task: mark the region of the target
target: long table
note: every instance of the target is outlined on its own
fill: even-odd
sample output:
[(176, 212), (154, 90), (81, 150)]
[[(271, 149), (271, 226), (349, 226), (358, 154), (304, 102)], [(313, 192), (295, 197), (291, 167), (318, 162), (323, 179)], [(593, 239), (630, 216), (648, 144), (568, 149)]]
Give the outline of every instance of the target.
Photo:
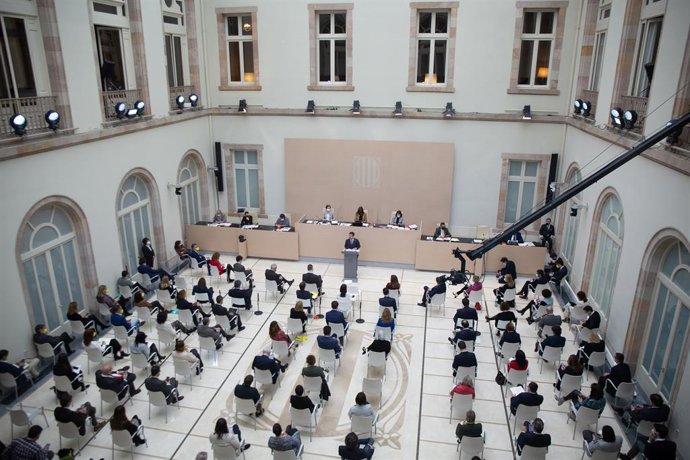
[(275, 231), (270, 227), (262, 227), (255, 229), (245, 229), (235, 225), (227, 226), (186, 225), (186, 241), (198, 243), (203, 250), (237, 253), (239, 249), (239, 235), (244, 236), (246, 240), (248, 255), (253, 257), (270, 258), (288, 260), (299, 260), (299, 249), (298, 236), (295, 231), (284, 232), (280, 231)]

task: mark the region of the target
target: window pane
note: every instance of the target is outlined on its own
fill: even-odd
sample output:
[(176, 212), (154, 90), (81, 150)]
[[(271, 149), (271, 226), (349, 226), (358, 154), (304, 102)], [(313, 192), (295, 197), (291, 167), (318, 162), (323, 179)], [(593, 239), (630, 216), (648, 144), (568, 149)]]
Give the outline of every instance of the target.
[(549, 34), (553, 33), (553, 29), (554, 19), (555, 15), (554, 12), (542, 12), (541, 15), (540, 29), (540, 33), (545, 34)]
[(134, 186), (134, 189), (138, 195), (142, 200), (148, 198), (148, 191), (146, 186), (142, 180), (135, 176), (135, 181), (133, 182)]
[(345, 34), (346, 32), (346, 13), (337, 13), (339, 14), (334, 14), (334, 33), (341, 34)]
[(96, 32), (102, 90), (107, 91), (125, 89), (124, 63), (122, 53), (120, 34), (120, 29), (108, 28), (97, 26), (95, 28)]
[(590, 88), (593, 91), (598, 91), (599, 87), (600, 73), (603, 60), (603, 55), (605, 47), (606, 39), (606, 32), (601, 32), (603, 33), (598, 34), (596, 40), (594, 60), (592, 72), (592, 76)]
[(69, 275), (69, 283), (72, 294), (72, 299), (82, 304), (84, 301), (82, 294), (81, 285), (79, 277), (79, 272), (74, 244), (74, 240), (71, 240), (63, 245), (63, 250), (65, 258), (67, 272)]
[(175, 68), (175, 86), (184, 86), (183, 75), (183, 69), (182, 50), (181, 37), (175, 35), (174, 40), (174, 46)]
[(679, 270), (673, 278), (672, 281), (682, 289), (686, 294), (690, 295), (690, 272), (684, 269)]
[(259, 191), (258, 170), (247, 170), (249, 181), (250, 207), (253, 208), (259, 208)]
[(319, 81), (323, 82), (327, 82), (331, 81), (331, 72), (330, 61), (331, 53), (330, 55), (331, 44), (331, 40), (319, 40)]
[(439, 13), (436, 13), (435, 32), (438, 33), (447, 33), (448, 13), (441, 12), (437, 12)]
[(191, 177), (191, 175), (188, 169), (183, 169), (180, 173), (179, 178), (179, 182), (184, 182), (190, 179)]
[(135, 243), (134, 245), (135, 238), (133, 233), (131, 213), (123, 216), (121, 221), (122, 229), (123, 240), (125, 245), (125, 252), (126, 260), (129, 266), (133, 268), (137, 266), (136, 264), (135, 266), (137, 253), (133, 248), (136, 248)]
[(678, 321), (675, 327), (675, 333), (672, 338), (672, 344), (668, 356), (668, 361), (665, 367), (665, 371), (661, 387), (662, 393), (668, 400), (670, 398), (678, 369), (679, 359), (684, 355), (682, 354), (690, 314), (689, 308), (681, 306)]
[(247, 151), (247, 163), (253, 165), (259, 164), (258, 163), (258, 156), (256, 151)]
[(520, 183), (516, 181), (509, 181), (506, 199), (506, 208), (505, 213), (504, 222), (508, 223), (512, 223), (516, 222), (517, 211), (518, 203), (518, 199)]
[(59, 297), (59, 304), (64, 310), (72, 300), (67, 279), (67, 275), (62, 255), (62, 250), (60, 246), (51, 250), (50, 252), (53, 274), (54, 274), (56, 290)]
[(534, 205), (535, 191), (536, 184), (533, 182), (523, 182), (523, 186), (520, 217), (522, 217), (530, 211)]
[(165, 35), (165, 40), (166, 60), (167, 66), (168, 86), (171, 87), (175, 86), (174, 69), (172, 43), (172, 35)]
[(38, 291), (38, 286), (36, 280), (35, 273), (33, 269), (33, 260), (28, 260), (23, 263), (24, 275), (26, 282), (31, 305), (34, 319), (34, 325), (41, 323), (46, 323), (46, 321)]
[(537, 63), (535, 71), (534, 85), (546, 85), (548, 80), (550, 59), (551, 41), (545, 40), (539, 41), (537, 56)]
[(419, 12), (419, 22), (418, 27), (419, 25), (418, 32), (421, 33), (431, 33), (431, 23), (432, 13), (428, 12)]
[(536, 32), (536, 28), (537, 12), (525, 12), (523, 19), (523, 27), (522, 34), (532, 34)]
[(230, 16), (227, 18), (228, 34), (229, 35), (234, 36), (238, 36), (239, 34), (238, 17), (234, 16)]
[(652, 323), (649, 330), (649, 336), (646, 343), (645, 348), (643, 362), (643, 367), (650, 373), (652, 357), (659, 337), (660, 325), (663, 308), (665, 304), (668, 291), (666, 287), (660, 284), (655, 306), (652, 315), (651, 314)]
[(530, 177), (536, 177), (537, 175), (538, 168), (539, 164), (539, 162), (533, 161), (528, 161), (526, 162), (525, 163), (525, 171), (524, 175)]
[(331, 14), (328, 13), (318, 14), (319, 20), (319, 33), (322, 34), (330, 34), (331, 32)]
[[(254, 81), (254, 73), (253, 50), (253, 42), (245, 41), (243, 44), (244, 70), (244, 81)], [(249, 73), (252, 76), (248, 76)]]
[(48, 243), (58, 238), (59, 235), (53, 226), (46, 226), (41, 228), (37, 231), (34, 234), (32, 245), (32, 248), (36, 248)]
[(231, 42), (228, 44), (229, 48), (230, 80), (232, 81), (241, 81), (240, 61), (239, 48), (239, 42)]
[(522, 174), (522, 167), (523, 163), (522, 161), (518, 161), (510, 160), (509, 163), (509, 175), (512, 176), (521, 176)]
[(660, 325), (660, 336), (661, 340), (659, 340), (653, 355), (650, 376), (652, 376), (654, 380), (658, 380), (661, 374), (661, 369), (664, 364), (664, 358), (666, 350), (668, 346), (668, 339), (670, 334), (676, 306), (677, 299), (673, 294), (669, 293)]
[(245, 170), (241, 169), (236, 169), (235, 172), (236, 187), (237, 199), (237, 204), (238, 208), (244, 208), (248, 207), (247, 200), (247, 187), (245, 174)]
[(252, 25), (251, 16), (242, 16), (242, 35), (245, 36), (251, 36), (253, 32), (252, 29)]
[(7, 98), (14, 97), (14, 89), (10, 90), (10, 74), (6, 64), (9, 60), (6, 51), (4, 35), (0, 32), (0, 98)]
[(187, 188), (189, 187), (184, 187), (183, 192), (181, 203), (182, 211), (183, 223), (186, 224), (190, 224), (189, 215), (188, 203)]
[(663, 262), (661, 271), (665, 274), (670, 277), (673, 271), (680, 262), (679, 255), (678, 246), (677, 244), (672, 246), (672, 247), (668, 252)]
[(518, 85), (526, 85), (530, 84), (530, 77), (531, 71), (534, 42), (530, 40), (522, 40), (521, 45), (520, 58), (518, 74)]
[(335, 81), (340, 82), (346, 82), (346, 40), (335, 40)]
[(24, 20), (19, 18), (4, 17), (4, 23), (8, 41), (11, 64), (13, 69), (18, 93), (15, 97), (35, 97), (37, 94), (34, 79), (25, 27)]
[(36, 273), (38, 277), (38, 285), (40, 293), (42, 297), (42, 302), (48, 327), (52, 329), (56, 328), (61, 322), (58, 315), (56, 307), (57, 300), (54, 296), (53, 287), (50, 277), (46, 254), (42, 254), (34, 259)]
[(446, 61), (446, 56), (447, 40), (435, 40), (434, 70), (434, 74), (436, 78), (437, 83), (445, 83)]
[(245, 152), (243, 151), (235, 151), (234, 154), (234, 162), (237, 164), (244, 164), (245, 162)]
[(433, 77), (430, 78), (429, 74), (430, 58), (430, 40), (418, 40), (417, 61), (417, 83), (433, 83)]

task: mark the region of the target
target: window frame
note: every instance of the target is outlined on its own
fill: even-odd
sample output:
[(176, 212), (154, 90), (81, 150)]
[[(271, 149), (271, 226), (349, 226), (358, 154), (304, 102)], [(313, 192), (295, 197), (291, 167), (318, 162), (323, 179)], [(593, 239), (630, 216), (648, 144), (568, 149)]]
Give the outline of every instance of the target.
[[(222, 144), (222, 149), (225, 160), (225, 169), (227, 196), (229, 210), (233, 205), (237, 211), (238, 206), (236, 192), (236, 185), (235, 172), (236, 168), (235, 157), (235, 152), (240, 151), (255, 151), (257, 154), (257, 164), (255, 169), (258, 170), (259, 208), (246, 208), (261, 215), (265, 215), (265, 185), (264, 176), (263, 153), (264, 146), (261, 144)], [(249, 170), (255, 168), (245, 168)]]
[(644, 14), (645, 10), (643, 9), (638, 29), (638, 35), (632, 69), (632, 77), (630, 81), (630, 86), (628, 94), (635, 97), (649, 97), (649, 92), (652, 83), (648, 80), (642, 59), (648, 54), (649, 44), (648, 39), (651, 25), (658, 25), (656, 36), (652, 45), (654, 48), (652, 62), (655, 64), (658, 53), (664, 19), (664, 15), (657, 15), (649, 17)]
[[(259, 63), (259, 30), (257, 26), (257, 7), (243, 7), (241, 8), (215, 8), (217, 23), (219, 54), (219, 62), (220, 80), (218, 90), (223, 91), (261, 91)], [(229, 32), (227, 28), (227, 18), (231, 16), (251, 16), (251, 21), (252, 33), (251, 37), (254, 72), (254, 81), (244, 81), (245, 76), (244, 72), (241, 73), (242, 81), (230, 81), (230, 68), (229, 43), (231, 42)]]
[[(161, 2), (162, 12), (161, 19), (163, 26), (165, 56), (166, 58), (166, 76), (169, 88), (189, 85), (190, 78), (188, 45), (187, 38), (185, 2), (182, 0), (175, 0), (173, 7), (167, 7), (164, 1)], [(181, 76), (177, 75), (178, 68), (175, 50), (175, 38), (179, 39), (179, 54), (181, 61)], [(178, 20), (178, 24), (171, 24), (164, 21), (167, 16)], [(171, 42), (172, 55), (168, 56), (167, 49), (168, 38)], [(175, 84), (171, 84), (170, 80), (170, 68), (168, 61), (172, 64), (172, 74)]]
[[(0, 50), (5, 56), (0, 64), (5, 69), (6, 75), (6, 81), (8, 92), (7, 99), (16, 99), (26, 97), (35, 97), (39, 96), (39, 82), (37, 78), (31, 43), (29, 18), (22, 17), (17, 15), (0, 13), (0, 30), (6, 49)], [(17, 86), (15, 66), (15, 58), (13, 58), (11, 51), (11, 45), (8, 39), (7, 30), (5, 20), (8, 18), (16, 20), (21, 20), (24, 28), (24, 32), (25, 46), (27, 54), (25, 57), (30, 67), (31, 78), (33, 85), (33, 95), (20, 95)]]
[[(350, 3), (334, 3), (332, 4), (308, 4), (309, 32), (310, 81), (307, 87), (307, 91), (354, 91), (353, 78), (353, 12), (354, 4)], [(342, 35), (333, 33), (321, 38), (318, 29), (318, 18), (320, 14), (331, 14), (332, 25), (334, 20), (333, 15), (345, 13), (346, 29), (344, 36), (346, 57), (344, 82), (334, 82), (331, 74), (331, 81), (325, 82), (319, 80), (319, 42), (323, 40), (331, 40), (331, 42), (342, 39), (342, 37), (328, 38), (328, 36)], [(335, 56), (335, 48), (331, 45), (331, 55)], [(335, 70), (335, 64), (334, 59), (330, 66)]]
[[(202, 209), (203, 205), (201, 197), (201, 177), (200, 166), (193, 155), (188, 155), (183, 161), (177, 176), (179, 186), (181, 187), (180, 208), (181, 219), (183, 226), (197, 223), (202, 217)], [(182, 172), (186, 170), (190, 172), (190, 178), (185, 180), (181, 179)], [(192, 175), (191, 164), (196, 168), (196, 175)]]
[[(125, 177), (119, 187), (117, 193), (117, 202), (116, 214), (121, 247), (121, 254), (124, 265), (131, 271), (136, 269), (140, 255), (140, 249), (139, 245), (143, 237), (147, 237), (154, 241), (154, 205), (153, 200), (154, 194), (148, 179), (136, 173), (132, 173)], [(130, 226), (133, 230), (133, 249), (128, 246), (126, 235), (124, 232), (126, 228), (125, 216), (133, 216), (134, 213), (140, 210), (145, 211), (147, 215), (147, 228), (141, 228), (144, 230), (141, 235), (137, 235), (136, 228), (132, 227), (134, 225), (134, 219), (130, 217)], [(122, 207), (122, 200), (127, 193), (132, 190), (136, 190), (134, 181), (131, 188), (124, 188), (127, 183), (132, 177), (137, 181), (141, 182), (147, 193), (147, 197), (139, 200), (136, 204), (125, 207)], [(135, 264), (129, 264), (133, 260)], [(130, 259), (131, 255), (135, 259)]]
[[(455, 93), (454, 80), (457, 34), (457, 18), (459, 2), (410, 2), (410, 38), (409, 49), (408, 82), (406, 92), (426, 92)], [(419, 40), (433, 40), (437, 36), (446, 40), (446, 61), (445, 65), (446, 73), (445, 83), (440, 84), (431, 82), (417, 83), (418, 45)], [(419, 19), (420, 13), (432, 12), (436, 13), (446, 11), (448, 15), (447, 30), (446, 34), (423, 34), (420, 38), (419, 29)], [(433, 61), (430, 57), (430, 69)], [(434, 15), (432, 22), (436, 21)]]
[[(514, 94), (561, 95), (558, 86), (561, 59), (561, 53), (563, 42), (563, 36), (566, 23), (565, 19), (568, 1), (517, 1), (516, 10), (512, 67), (509, 87), (506, 93)], [(546, 11), (554, 11), (554, 31), (549, 36), (553, 35), (549, 59), (548, 77), (546, 85), (530, 85), (518, 84), (518, 80), (520, 65), (520, 58), (522, 42), (525, 38), (534, 40), (538, 42), (540, 34), (528, 34), (527, 38), (522, 32), (525, 12), (543, 12)], [(534, 49), (533, 56), (533, 65), (538, 53)], [(532, 67), (530, 75), (535, 73)]]
[[(531, 154), (503, 153), (501, 156), (502, 162), (498, 205), (497, 210), (496, 227), (500, 229), (512, 224), (505, 221), (505, 214), (507, 206), (508, 190), (508, 183), (511, 176), (509, 174), (510, 161), (538, 162), (535, 189), (534, 205), (544, 200), (548, 178), (549, 167), (551, 159), (551, 155), (547, 154)], [(538, 231), (539, 223), (535, 222), (524, 229), (531, 231)]]
[(601, 70), (605, 57), (605, 49), (608, 36), (608, 31), (612, 6), (611, 0), (600, 0), (597, 12), (597, 20), (595, 30), (592, 52), (592, 60), (590, 69), (588, 89), (598, 93), (601, 74)]

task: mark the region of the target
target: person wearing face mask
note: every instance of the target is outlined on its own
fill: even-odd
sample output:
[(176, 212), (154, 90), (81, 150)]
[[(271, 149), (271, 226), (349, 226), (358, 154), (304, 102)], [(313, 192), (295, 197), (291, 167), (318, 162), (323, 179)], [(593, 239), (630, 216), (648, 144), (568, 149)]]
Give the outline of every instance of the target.
[(334, 220), (334, 213), (330, 204), (326, 204), (323, 214), (323, 220), (326, 221), (330, 221)]
[(404, 221), (403, 215), (401, 211), (402, 210), (397, 210), (395, 214), (392, 216), (391, 220), (391, 224), (401, 227), (405, 226)]
[(154, 267), (154, 261), (155, 253), (152, 247), (151, 241), (148, 237), (142, 238), (142, 247), (141, 249), (143, 258), (145, 259), (146, 264), (150, 267)]
[(225, 223), (227, 220), (225, 213), (224, 213), (219, 209), (218, 209), (215, 214), (213, 220), (214, 223)]
[[(73, 351), (69, 344), (76, 339), (65, 332), (64, 332), (59, 336), (53, 336), (49, 335), (47, 326), (43, 324), (39, 324), (34, 327), (35, 332), (33, 339), (34, 343), (39, 344), (48, 343), (54, 347), (59, 343), (62, 342), (64, 347), (64, 352), (68, 355), (72, 354)], [(63, 351), (59, 348), (55, 349), (56, 356)]]

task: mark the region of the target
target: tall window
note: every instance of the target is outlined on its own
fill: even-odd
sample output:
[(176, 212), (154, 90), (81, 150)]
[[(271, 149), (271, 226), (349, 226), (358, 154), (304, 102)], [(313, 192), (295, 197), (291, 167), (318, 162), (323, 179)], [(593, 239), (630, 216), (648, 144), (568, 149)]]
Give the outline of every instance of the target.
[(537, 178), (539, 170), (539, 161), (526, 161), (510, 160), (509, 165), (507, 190), (504, 220), (505, 223), (514, 223), (533, 208), (535, 203)]
[(637, 57), (634, 69), (633, 80), (631, 91), (631, 96), (648, 96), (656, 58), (663, 19), (663, 17), (655, 17), (641, 21), (640, 32), (638, 42)]
[(612, 294), (614, 289), (623, 241), (624, 223), (622, 205), (616, 196), (611, 193), (602, 205), (601, 216), (598, 225), (596, 244), (591, 274), (589, 293), (601, 312), (605, 315), (609, 313)]
[(254, 66), (254, 53), (252, 14), (243, 14), (241, 15), (230, 15), (226, 17), (226, 37), (229, 68), (229, 81), (233, 83), (251, 83), (255, 82)]
[(171, 87), (184, 86), (183, 56), (182, 47), (182, 36), (171, 34), (165, 34), (165, 43), (168, 81), (168, 86)]
[(178, 174), (178, 184), (182, 187), (181, 204), (182, 217), (184, 224), (194, 224), (200, 220), (200, 202), (199, 179), (199, 173), (197, 165), (192, 156), (188, 156)]
[(601, 74), (601, 70), (603, 61), (608, 27), (611, 10), (611, 0), (600, 0), (600, 3), (596, 27), (596, 31), (590, 81), (590, 85), (589, 89), (592, 91), (598, 91)]
[(121, 37), (121, 30), (117, 28), (108, 27), (96, 25), (95, 28), (97, 49), (99, 61), (101, 81), (101, 87), (103, 91), (107, 91), (122, 90), (127, 88), (126, 76)]
[(236, 195), (236, 206), (240, 208), (259, 210), (260, 206), (259, 173), (258, 155), (256, 150), (233, 150), (234, 162), (234, 168)]
[(184, 0), (163, 0), (162, 8), (163, 14), (163, 25), (165, 44), (167, 69), (168, 85), (170, 87), (184, 86), (187, 74), (186, 70), (187, 66), (186, 59), (187, 50), (184, 8)]
[(138, 266), (141, 242), (144, 237), (152, 238), (151, 211), (150, 194), (147, 185), (140, 176), (133, 174), (126, 179), (118, 193), (118, 208), (117, 213), (123, 258), (130, 271)]
[(670, 401), (675, 386), (679, 384), (682, 376), (681, 359), (685, 361), (690, 325), (690, 254), (687, 247), (679, 242), (671, 245), (664, 257), (656, 279), (655, 295), (652, 305), (651, 321), (647, 330), (641, 367), (642, 372), (637, 374), (645, 390), (662, 394), (666, 399)]
[(347, 35), (347, 13), (343, 11), (341, 12), (322, 12), (318, 13), (318, 20), (317, 43), (318, 48), (317, 55), (318, 83), (322, 84), (326, 83), (331, 84), (346, 84), (346, 61), (347, 55), (346, 51)]
[(0, 98), (36, 97), (37, 93), (24, 19), (0, 15)]
[(446, 81), (449, 31), (449, 10), (441, 11), (418, 11), (418, 18), (416, 44), (416, 85), (445, 85)]
[(64, 315), (70, 301), (75, 301), (84, 306), (83, 287), (76, 234), (73, 223), (68, 214), (60, 207), (53, 205), (46, 205), (36, 211), (21, 230), (21, 261), (35, 324), (46, 324), (50, 330), (56, 328), (64, 322)]
[(548, 86), (552, 52), (555, 39), (556, 23), (557, 18), (556, 11), (524, 11), (520, 50), (518, 80), (516, 84), (530, 86)]
[[(564, 213), (564, 231), (561, 246), (561, 254), (563, 258), (569, 262), (572, 267), (574, 262), (575, 248), (580, 220), (581, 212), (574, 216), (570, 216), (569, 213), (571, 206), (580, 204), (582, 199), (582, 193), (579, 193), (568, 201)], [(573, 169), (567, 183), (569, 188), (581, 182), (582, 178), (581, 173), (579, 169)]]

